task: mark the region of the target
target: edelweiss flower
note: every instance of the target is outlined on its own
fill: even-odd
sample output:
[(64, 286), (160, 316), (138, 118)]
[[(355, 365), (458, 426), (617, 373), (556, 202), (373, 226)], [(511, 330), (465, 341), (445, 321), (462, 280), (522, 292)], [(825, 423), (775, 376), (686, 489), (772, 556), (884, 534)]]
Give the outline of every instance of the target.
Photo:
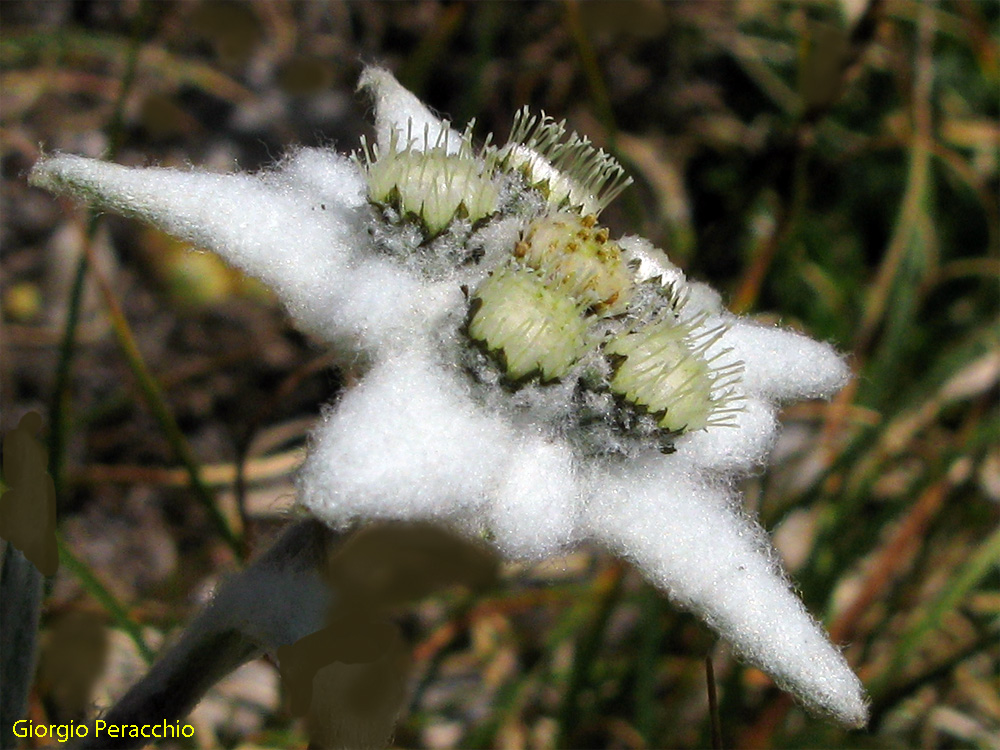
[(698, 614), (743, 655), (809, 704), (852, 726), (866, 722), (862, 685), (791, 590), (765, 532), (742, 509), (734, 480), (763, 463), (777, 434), (776, 407), (781, 401), (829, 396), (845, 383), (849, 371), (830, 346), (779, 328), (761, 326), (727, 313), (710, 287), (688, 281), (661, 251), (636, 236), (613, 241), (596, 220), (600, 211), (628, 182), (616, 161), (552, 119), (520, 113), (509, 143), (475, 147), (469, 128), (461, 134), (439, 119), (384, 70), (369, 68), (359, 84), (374, 96), (377, 140), (350, 158), (324, 149), (300, 149), (272, 171), (254, 175), (222, 175), (163, 169), (133, 169), (66, 155), (47, 156), (32, 171), (31, 182), (147, 221), (221, 256), (273, 287), (302, 326), (331, 343), (360, 380), (324, 413), (299, 480), (300, 502), (315, 516), (338, 527), (359, 519), (437, 520), (488, 538), (510, 558), (539, 559), (591, 539), (628, 559), (678, 604)]

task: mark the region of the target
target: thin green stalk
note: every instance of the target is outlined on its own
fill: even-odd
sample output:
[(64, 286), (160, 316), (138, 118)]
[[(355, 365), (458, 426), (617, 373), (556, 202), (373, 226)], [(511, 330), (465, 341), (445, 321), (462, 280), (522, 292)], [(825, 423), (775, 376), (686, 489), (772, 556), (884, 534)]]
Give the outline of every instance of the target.
[[(78, 260), (70, 293), (63, 336), (60, 345), (56, 377), (49, 410), (50, 426), (48, 445), (49, 451), (49, 471), (54, 481), (57, 499), (62, 497), (65, 486), (65, 462), (64, 455), (69, 419), (69, 388), (84, 286), (88, 264), (87, 254), (83, 252)], [(137, 12), (127, 53), (122, 81), (106, 131), (109, 139), (108, 158), (114, 158), (121, 146), (125, 135), (124, 121), (125, 101), (134, 84), (140, 52), (152, 14), (150, 4), (144, 1)], [(91, 243), (96, 233), (97, 225), (97, 214), (91, 210), (88, 222), (85, 242)]]
[(147, 664), (152, 664), (156, 653), (145, 641), (141, 629), (130, 617), (124, 605), (109, 591), (84, 562), (75, 556), (69, 549), (61, 535), (57, 535), (60, 564), (77, 578), (83, 586), (105, 609), (111, 616), (116, 625), (124, 631), (135, 643), (141, 656)]
[(148, 407), (159, 424), (175, 456), (188, 473), (193, 491), (220, 535), (238, 557), (242, 559), (245, 553), (242, 543), (217, 505), (211, 491), (201, 478), (201, 471), (194, 454), (169, 408), (155, 379), (150, 373), (114, 292), (106, 278), (95, 269), (94, 276), (100, 287), (112, 326), (120, 347), (143, 395)]
[(66, 321), (60, 347), (54, 387), (49, 408), (50, 421), (48, 440), (49, 464), (49, 472), (53, 479), (57, 503), (62, 499), (65, 486), (65, 461), (64, 454), (69, 421), (69, 387), (83, 292), (88, 264), (86, 253), (81, 253), (76, 266), (67, 309)]
[(721, 727), (721, 720), (718, 701), (716, 681), (714, 671), (714, 667), (711, 655), (707, 655), (705, 660), (708, 703), (708, 710), (711, 730), (712, 750), (722, 750), (723, 746)]
[(795, 237), (799, 224), (808, 202), (809, 192), (809, 171), (811, 128), (801, 124), (795, 131), (795, 154), (793, 160), (793, 177), (790, 196), (785, 200), (780, 213), (775, 231), (760, 247), (752, 261), (730, 305), (731, 311), (741, 314), (748, 312), (755, 306), (769, 271), (780, 250)]
[[(102, 291), (115, 334), (150, 409), (160, 425), (176, 457), (188, 472), (194, 492), (222, 537), (240, 559), (244, 556), (243, 545), (217, 506), (210, 491), (201, 479), (198, 464), (164, 399), (161, 390), (149, 372), (115, 296), (106, 280), (99, 274), (95, 274)], [(96, 214), (91, 210), (86, 233), (85, 250), (78, 263), (71, 292), (64, 335), (62, 340), (55, 387), (50, 408), (51, 429), (49, 442), (50, 468), (56, 487), (57, 497), (61, 497), (65, 486), (64, 449), (69, 420), (68, 395), (83, 286), (93, 250), (93, 240), (97, 226)], [(134, 83), (139, 55), (147, 26), (152, 15), (149, 3), (143, 3), (137, 15), (120, 91), (108, 127), (110, 158), (119, 150), (124, 137), (124, 102)]]
[(662, 594), (651, 586), (645, 586), (642, 596), (642, 620), (635, 681), (634, 702), (634, 725), (650, 747), (654, 746), (654, 739), (657, 729), (657, 700), (656, 696), (657, 670), (660, 663), (659, 654), (664, 635), (662, 617), (667, 602)]
[(906, 662), (917, 650), (919, 645), (930, 632), (938, 628), (944, 617), (950, 612), (990, 573), (995, 573), (1000, 563), (1000, 527), (980, 545), (973, 555), (941, 591), (933, 602), (922, 610), (922, 615), (896, 642), (889, 665), (870, 686), (871, 692), (876, 695), (884, 691), (890, 678), (901, 673)]
[(558, 733), (557, 747), (568, 747), (573, 729), (579, 724), (579, 695), (589, 683), (592, 673), (594, 662), (599, 653), (611, 614), (621, 594), (625, 568), (616, 562), (616, 568), (610, 571), (611, 578), (596, 594), (595, 607), (590, 625), (578, 641), (575, 649), (572, 668), (557, 719)]

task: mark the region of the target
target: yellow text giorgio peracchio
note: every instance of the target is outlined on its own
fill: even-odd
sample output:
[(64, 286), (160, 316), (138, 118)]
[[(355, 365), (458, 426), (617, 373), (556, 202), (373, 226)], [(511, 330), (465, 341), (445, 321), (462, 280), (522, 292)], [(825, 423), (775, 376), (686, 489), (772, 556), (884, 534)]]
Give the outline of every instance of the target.
[(172, 723), (165, 720), (154, 724), (112, 724), (98, 718), (94, 724), (72, 722), (65, 724), (42, 724), (29, 720), (20, 720), (15, 723), (13, 728), (15, 736), (19, 738), (39, 738), (63, 742), (78, 738), (131, 738), (162, 739), (191, 738), (194, 734), (194, 726), (189, 724), (181, 724), (178, 720)]

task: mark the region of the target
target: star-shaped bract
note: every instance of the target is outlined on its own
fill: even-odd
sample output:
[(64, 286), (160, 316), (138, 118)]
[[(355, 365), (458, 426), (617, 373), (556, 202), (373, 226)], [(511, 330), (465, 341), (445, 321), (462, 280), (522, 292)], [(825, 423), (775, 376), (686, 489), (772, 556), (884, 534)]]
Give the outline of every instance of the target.
[[(741, 654), (811, 706), (855, 727), (866, 723), (864, 690), (842, 657), (792, 591), (764, 531), (743, 509), (733, 482), (765, 461), (776, 437), (779, 402), (829, 396), (845, 384), (849, 371), (831, 347), (796, 333), (743, 320), (724, 311), (717, 294), (702, 284), (688, 284), (662, 253), (637, 237), (620, 241), (642, 260), (638, 274), (684, 284), (688, 294), (681, 315), (728, 326), (711, 350), (744, 366), (735, 394), (742, 406), (730, 425), (689, 432), (676, 438), (673, 454), (662, 454), (655, 446), (631, 456), (588, 455), (530, 413), (494, 408), (451, 355), (467, 312), (467, 282), (484, 279), (486, 271), (431, 277), (375, 249), (370, 228), (383, 218), (367, 204), (364, 168), (356, 161), (324, 149), (302, 149), (270, 171), (254, 175), (129, 168), (67, 155), (46, 156), (32, 170), (32, 184), (89, 199), (99, 206), (147, 221), (176, 236), (213, 252), (273, 287), (301, 326), (328, 341), (360, 375), (360, 381), (324, 412), (299, 479), (300, 501), (312, 514), (336, 527), (361, 519), (437, 520), (476, 533), (489, 532), (496, 546), (513, 559), (539, 559), (592, 540), (631, 561), (675, 602), (699, 615)], [(463, 139), (381, 69), (368, 69), (361, 82), (374, 96), (378, 147), (419, 149), (438, 140), (450, 154), (461, 151)], [(487, 252), (516, 236), (498, 215), (476, 236)]]

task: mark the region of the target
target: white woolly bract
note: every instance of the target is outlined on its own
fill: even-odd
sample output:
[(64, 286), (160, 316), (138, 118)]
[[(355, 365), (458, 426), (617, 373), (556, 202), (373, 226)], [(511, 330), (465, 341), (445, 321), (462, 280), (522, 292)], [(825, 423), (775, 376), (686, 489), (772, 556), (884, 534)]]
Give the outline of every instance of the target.
[(303, 328), (337, 346), (347, 360), (359, 353), (369, 356), (386, 347), (399, 346), (430, 329), (441, 314), (463, 302), (459, 287), (432, 284), (372, 253), (365, 185), (355, 163), (346, 157), (321, 149), (302, 149), (272, 170), (255, 175), (237, 174), (226, 175), (161, 168), (130, 168), (77, 156), (55, 155), (37, 162), (30, 176), (33, 185), (91, 200), (95, 206), (142, 219), (198, 247), (214, 251), (237, 268), (271, 286)]
[(719, 343), (719, 347), (731, 347), (735, 356), (744, 361), (743, 387), (748, 392), (777, 401), (828, 397), (844, 386), (850, 377), (850, 369), (830, 346), (789, 330), (773, 326), (760, 325), (729, 314), (723, 314), (722, 321), (731, 325)]
[(734, 412), (731, 423), (723, 428), (693, 431), (678, 438), (675, 444), (677, 461), (687, 461), (701, 469), (721, 474), (744, 473), (764, 463), (775, 442), (778, 428), (774, 407), (758, 398), (746, 398), (741, 403), (741, 409)]
[(357, 518), (442, 519), (461, 515), (465, 507), (477, 508), (485, 502), (486, 489), (501, 481), (514, 440), (513, 432), (479, 410), (459, 393), (457, 384), (422, 353), (413, 351), (376, 365), (362, 383), (344, 395), (334, 409), (329, 410), (313, 436), (313, 447), (300, 477), (301, 501), (317, 516), (337, 526)]
[(307, 330), (322, 333), (338, 325), (330, 316), (330, 305), (346, 282), (350, 257), (362, 241), (363, 229), (355, 212), (363, 205), (365, 187), (356, 166), (347, 158), (327, 151), (303, 150), (274, 171), (255, 175), (225, 175), (160, 168), (130, 168), (77, 156), (57, 155), (38, 161), (29, 178), (34, 185), (92, 201), (95, 206), (142, 219), (198, 247), (214, 251), (236, 267), (270, 285)]
[(578, 539), (579, 492), (573, 452), (565, 445), (534, 434), (522, 437), (511, 456), (508, 469), (487, 509), (487, 528), (493, 533), (495, 543), (511, 557), (522, 560), (540, 560), (565, 550)]
[(867, 712), (862, 685), (788, 586), (764, 532), (741, 512), (737, 499), (722, 487), (690, 474), (683, 463), (666, 461), (655, 453), (620, 472), (594, 471), (586, 512), (586, 525), (593, 539), (635, 563), (653, 583), (668, 592), (675, 602), (701, 616), (742, 655), (813, 706), (829, 712), (844, 723), (855, 727), (865, 723)]
[[(415, 96), (401, 85), (389, 71), (376, 67), (367, 67), (359, 79), (358, 90), (367, 90), (373, 97), (375, 108), (375, 125), (377, 141), (381, 148), (388, 149), (395, 137), (400, 151), (408, 149), (421, 150), (427, 145), (437, 145), (439, 134), (447, 122), (438, 118)], [(452, 129), (446, 129), (440, 142), (447, 153), (456, 154), (463, 148), (463, 135)]]

